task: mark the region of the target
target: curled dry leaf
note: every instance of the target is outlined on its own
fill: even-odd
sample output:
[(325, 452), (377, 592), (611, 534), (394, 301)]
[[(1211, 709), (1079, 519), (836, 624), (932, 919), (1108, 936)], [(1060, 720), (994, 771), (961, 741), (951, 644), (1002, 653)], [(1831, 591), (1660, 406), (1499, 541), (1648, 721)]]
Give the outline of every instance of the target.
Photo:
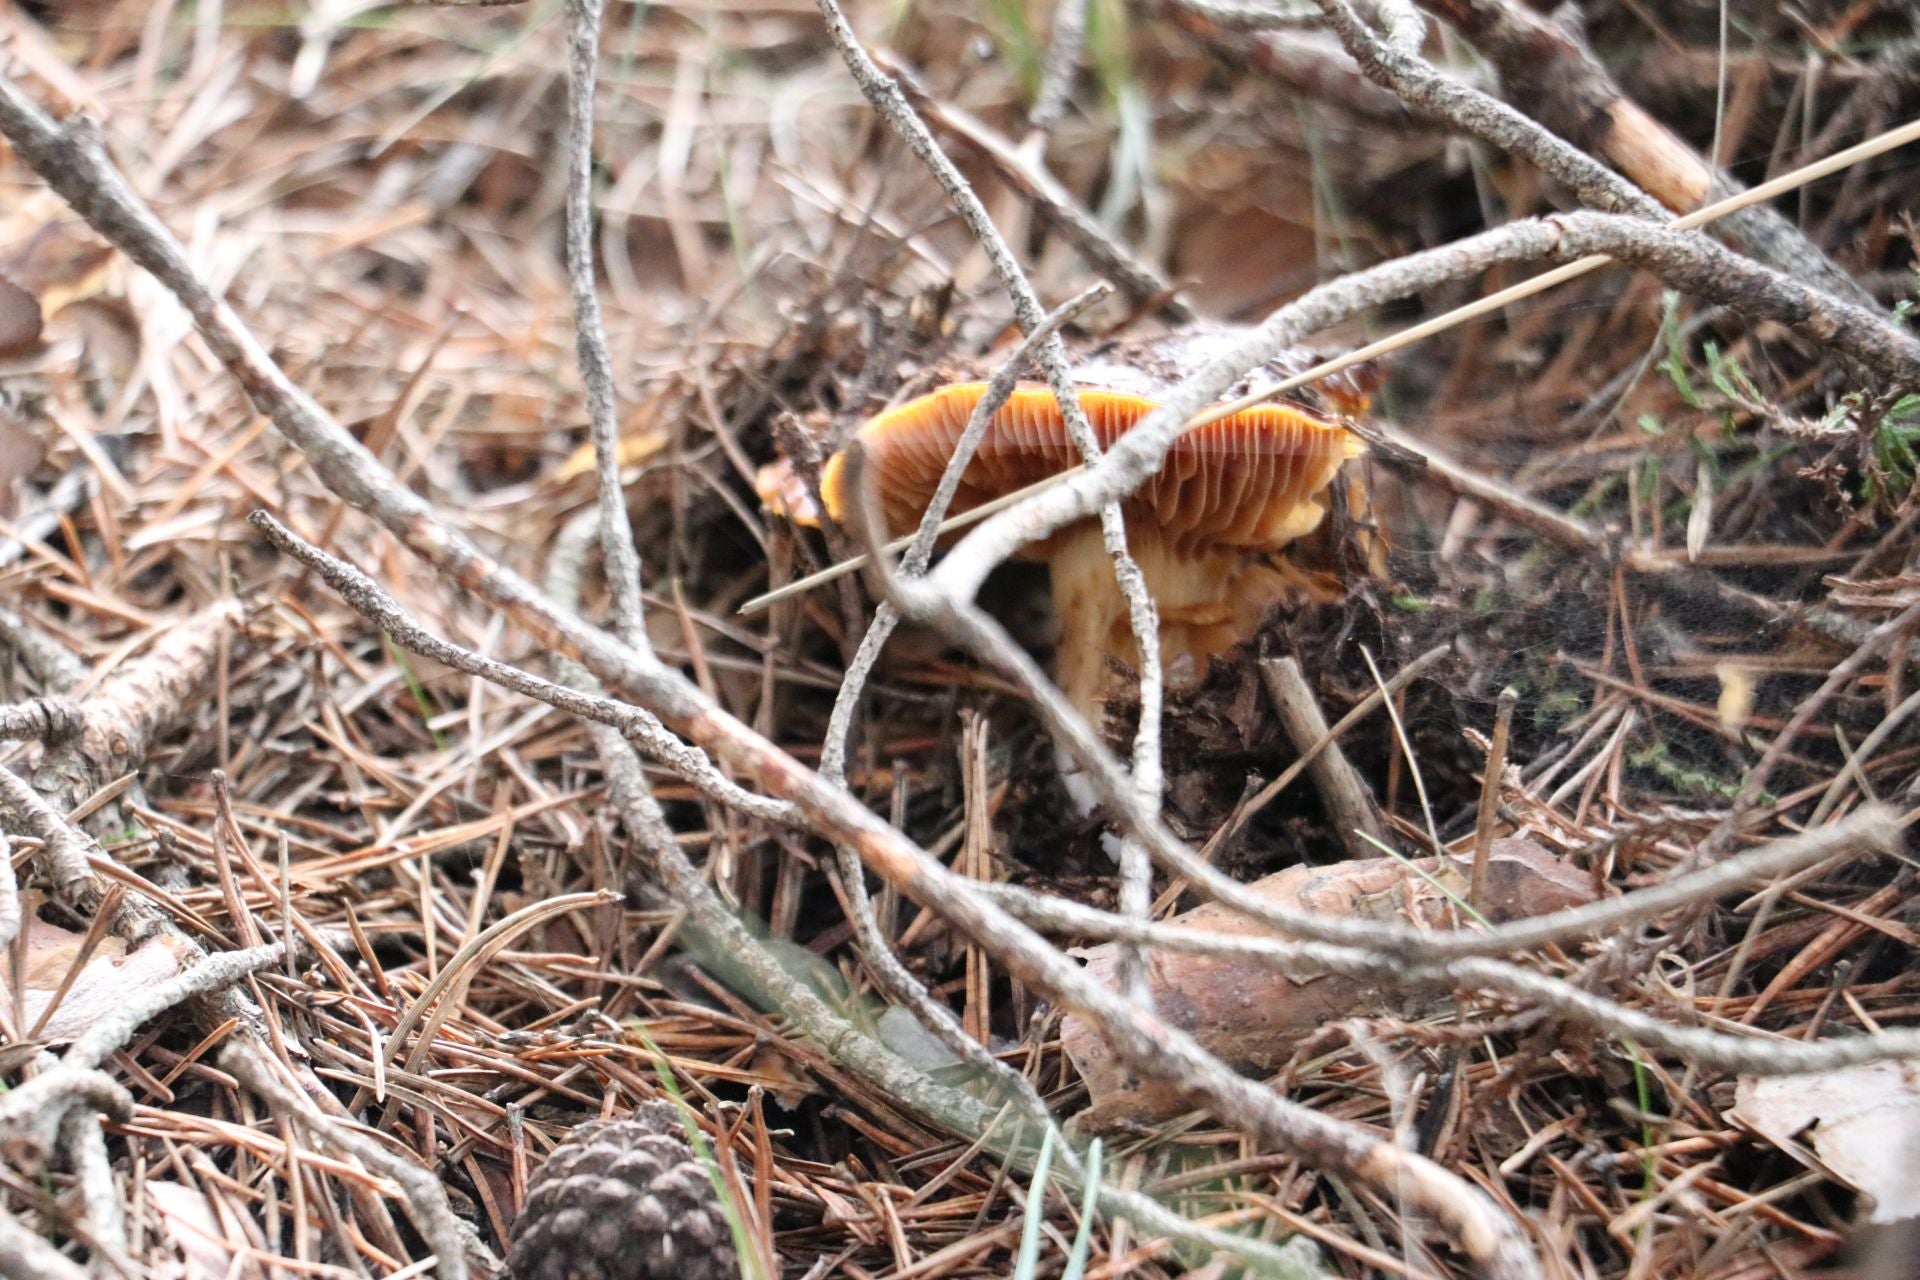
[[(60, 990), (79, 959), (86, 936), (36, 919), (27, 924), (22, 1003), (25, 1015), (24, 1029), (34, 1026), (57, 995), (60, 1001), (34, 1038), (43, 1043), (62, 1043), (84, 1032), (109, 1013), (124, 1007), (132, 994), (179, 975), (189, 962), (185, 941), (161, 934), (128, 953), (125, 942), (116, 936), (101, 939), (62, 995)], [(11, 1001), (10, 965), (0, 965), (0, 999)]]
[(1863, 1193), (1872, 1204), (1869, 1220), (1878, 1224), (1920, 1216), (1920, 1063), (1888, 1061), (1825, 1073), (1778, 1077), (1740, 1077), (1734, 1106), (1726, 1117), (1805, 1164)]
[[(1146, 968), (1155, 1011), (1164, 1019), (1196, 1037), (1206, 1048), (1246, 1071), (1272, 1070), (1287, 1060), (1301, 1039), (1324, 1022), (1359, 1015), (1417, 1016), (1447, 996), (1440, 988), (1383, 987), (1367, 980), (1326, 973), (1290, 977), (1250, 961), (1149, 951)], [(1404, 863), (1384, 857), (1289, 869), (1255, 882), (1250, 889), (1268, 902), (1322, 914), (1425, 924), (1436, 929), (1455, 928), (1472, 863), (1464, 856)], [(1591, 879), (1525, 838), (1508, 838), (1492, 844), (1485, 915), (1495, 923), (1556, 911), (1594, 900)], [(1062, 1023), (1061, 1042), (1090, 1090), (1091, 1106), (1078, 1120), (1088, 1130), (1162, 1118), (1185, 1109), (1180, 1094), (1169, 1086), (1140, 1082), (1093, 1030), (1071, 1015)], [(1173, 919), (1172, 923), (1234, 936), (1268, 933), (1257, 922), (1210, 903)], [(1117, 988), (1119, 949), (1106, 943), (1086, 951), (1088, 975)]]

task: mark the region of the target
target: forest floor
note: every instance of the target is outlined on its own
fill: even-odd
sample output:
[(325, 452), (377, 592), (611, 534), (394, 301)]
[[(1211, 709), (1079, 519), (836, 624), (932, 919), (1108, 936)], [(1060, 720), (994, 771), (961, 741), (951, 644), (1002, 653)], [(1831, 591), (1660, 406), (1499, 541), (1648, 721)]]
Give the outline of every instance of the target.
[[(1920, 1274), (1920, 900), (1900, 833), (1920, 801), (1920, 342), (1911, 337), (1920, 151), (1892, 136), (1920, 107), (1920, 30), (1904, 5), (1577, 1), (1546, 17), (1515, 0), (1265, 4), (1188, 0), (850, 6), (788, 0), (610, 3), (583, 63), (594, 4), (0, 2), (0, 828), (0, 1073), (0, 1276), (481, 1277), (503, 1263), (542, 1163), (576, 1124), (668, 1098), (685, 1127), (659, 1137), (692, 1168), (606, 1276), (1271, 1276), (1745, 1280)], [(876, 663), (877, 574), (742, 605), (862, 550), (858, 520), (808, 525), (767, 484), (783, 462), (800, 485), (874, 413), (1003, 364), (1037, 318), (1106, 283), (1061, 323), (1068, 364), (1169, 357), (1159, 383), (1198, 410), (1255, 365), (1286, 372), (1357, 349), (1594, 253), (1603, 261), (1293, 393), (1366, 440), (1292, 558), (1295, 586), (1212, 659), (1113, 663), (1102, 723), (1087, 733), (1035, 682), (1063, 644), (1041, 566), (950, 538)], [(1861, 147), (1696, 233), (1656, 224)], [(1120, 450), (1087, 475), (1131, 490), (1149, 464)]]

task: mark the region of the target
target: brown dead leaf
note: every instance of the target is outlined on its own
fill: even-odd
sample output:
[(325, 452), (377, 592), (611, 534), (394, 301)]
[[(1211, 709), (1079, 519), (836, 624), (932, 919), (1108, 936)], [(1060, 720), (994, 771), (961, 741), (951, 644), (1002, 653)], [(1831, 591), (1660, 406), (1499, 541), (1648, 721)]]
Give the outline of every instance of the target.
[(0, 408), (0, 516), (11, 518), (16, 512), (16, 484), (36, 471), (47, 459), (47, 441), (45, 435), (34, 431), (16, 415)]
[[(1167, 1021), (1191, 1034), (1208, 1050), (1245, 1070), (1271, 1070), (1285, 1061), (1303, 1035), (1327, 1021), (1373, 1014), (1415, 1016), (1446, 992), (1380, 985), (1332, 973), (1291, 978), (1255, 962), (1150, 951), (1147, 957), (1148, 982), (1155, 1009)], [(1319, 914), (1384, 921), (1419, 922), (1436, 929), (1453, 928), (1458, 909), (1442, 886), (1463, 897), (1470, 860), (1465, 857), (1415, 861), (1426, 877), (1393, 858), (1353, 860), (1322, 867), (1294, 867), (1253, 883), (1249, 888), (1266, 901)], [(1062, 1022), (1061, 1042), (1090, 1090), (1091, 1105), (1078, 1122), (1091, 1130), (1177, 1114), (1185, 1105), (1175, 1088), (1140, 1080), (1093, 1029), (1071, 1015)], [(1493, 844), (1486, 915), (1496, 923), (1555, 911), (1593, 901), (1591, 880), (1526, 838), (1508, 838)], [(1264, 935), (1268, 929), (1222, 906), (1209, 904), (1174, 918), (1173, 923), (1232, 936)], [(1088, 977), (1116, 988), (1119, 951), (1108, 943), (1086, 951)]]
[(43, 315), (39, 299), (29, 290), (4, 273), (0, 273), (0, 356), (18, 354), (33, 347), (39, 340), (43, 326)]
[[(188, 963), (187, 942), (160, 934), (128, 954), (124, 940), (109, 936), (96, 946), (34, 1038), (44, 1043), (62, 1043), (84, 1032), (108, 1014), (124, 1006), (132, 994), (179, 975)], [(27, 924), (23, 990), (24, 1030), (39, 1021), (77, 962), (86, 936), (36, 919)], [(8, 981), (10, 966), (0, 965), (0, 999), (13, 1000)]]
[(1883, 1223), (1920, 1216), (1920, 1063), (1879, 1062), (1832, 1072), (1780, 1077), (1740, 1077), (1734, 1106), (1726, 1117), (1807, 1165), (1864, 1194), (1873, 1203), (1869, 1221)]
[(55, 314), (76, 300), (93, 297), (101, 291), (115, 253), (77, 222), (62, 216), (43, 222), (24, 237), (25, 244), (5, 260), (4, 272), (16, 285), (35, 297), (37, 307), (46, 315)]
[(61, 309), (53, 318), (54, 331), (63, 336), (70, 333), (78, 337), (82, 345), (86, 367), (94, 376), (105, 380), (109, 395), (134, 377), (141, 350), (139, 326), (131, 310), (118, 300), (105, 297), (77, 298)]

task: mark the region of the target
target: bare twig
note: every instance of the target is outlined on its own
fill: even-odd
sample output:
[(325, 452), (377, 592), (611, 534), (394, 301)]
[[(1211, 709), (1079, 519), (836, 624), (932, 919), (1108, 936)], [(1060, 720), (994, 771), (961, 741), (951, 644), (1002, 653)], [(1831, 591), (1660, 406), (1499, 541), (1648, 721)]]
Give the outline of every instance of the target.
[(12, 1149), (16, 1159), (26, 1155), (41, 1161), (51, 1149), (51, 1138), (66, 1111), (79, 1107), (120, 1120), (132, 1116), (134, 1105), (130, 1092), (109, 1074), (94, 1067), (69, 1066), (61, 1064), (0, 1097), (0, 1131), (5, 1131), (11, 1142), (23, 1144)]
[[(1169, 1083), (1211, 1110), (1236, 1119), (1253, 1137), (1335, 1171), (1399, 1190), (1445, 1225), (1494, 1280), (1537, 1275), (1529, 1249), (1505, 1215), (1452, 1173), (1348, 1125), (1282, 1099), (1233, 1073), (1184, 1034), (1131, 1002), (1088, 981), (1077, 965), (1007, 916), (974, 883), (953, 874), (902, 835), (857, 805), (841, 790), (768, 748), (752, 757), (764, 780), (796, 794), (827, 837), (854, 845), (865, 860), (916, 900), (935, 907), (962, 932), (990, 949), (1018, 978), (1088, 1020), (1142, 1076)], [(253, 522), (353, 602), (401, 625), (387, 633), (403, 646), (425, 634), (360, 572), (292, 537), (262, 513), (254, 513)], [(482, 659), (445, 647), (445, 661), (599, 723), (630, 724), (633, 707), (554, 686), (524, 673), (490, 669)], [(713, 709), (695, 724), (743, 740), (748, 732)], [(857, 440), (849, 449), (850, 481), (866, 505)], [(1085, 734), (1088, 727), (1061, 704), (1068, 730)], [(1036, 672), (1035, 680), (1057, 704), (1062, 699)]]
[(1309, 0), (1303, 0), (1298, 10), (1247, 0), (1166, 0), (1164, 10), (1169, 18), (1220, 52), (1232, 63), (1246, 63), (1274, 82), (1312, 103), (1327, 103), (1355, 121), (1410, 133), (1420, 129), (1422, 122), (1399, 97), (1375, 84), (1335, 54), (1335, 39), (1321, 34), (1327, 20)]
[[(970, 1094), (940, 1085), (843, 1019), (764, 948), (682, 852), (650, 792), (632, 747), (613, 729), (596, 724), (590, 728), (626, 831), (646, 852), (650, 876), (684, 914), (681, 927), (700, 959), (742, 992), (776, 1010), (836, 1061), (923, 1119), (975, 1141), (994, 1132), (994, 1114)], [(1321, 1269), (1298, 1241), (1280, 1248), (1202, 1226), (1144, 1196), (1103, 1182), (1098, 1191), (1104, 1213), (1127, 1217), (1148, 1231), (1213, 1251), (1240, 1255), (1258, 1272), (1284, 1280), (1319, 1280)], [(549, 585), (564, 608), (577, 600), (580, 552), (565, 538), (550, 565)], [(561, 663), (562, 679), (584, 692), (592, 692), (592, 677), (572, 662)], [(1069, 1185), (1081, 1185), (1077, 1159), (1065, 1160)], [(1030, 1148), (1018, 1152), (997, 1145), (1022, 1168)], [(1031, 1093), (1031, 1085), (1012, 1094), (1016, 1100)], [(1050, 1122), (1043, 1106), (1036, 1121)], [(925, 1022), (937, 1029), (936, 1017)]]
[(1433, 940), (1437, 952), (1450, 955), (1493, 955), (1586, 937), (1600, 937), (1628, 923), (1648, 919), (1718, 897), (1736, 887), (1769, 880), (1857, 848), (1884, 855), (1898, 851), (1900, 829), (1896, 816), (1885, 808), (1870, 805), (1842, 820), (1778, 841), (1620, 897), (1498, 927), (1487, 938), (1494, 946), (1461, 946), (1447, 941)]
[(1417, 56), (1417, 48), (1400, 47), (1374, 34), (1344, 0), (1315, 0), (1326, 21), (1364, 73), (1418, 111), (1531, 162), (1573, 192), (1584, 206), (1608, 212), (1633, 213), (1659, 222), (1670, 216), (1659, 202), (1522, 113), (1492, 97), (1443, 74)]
[(237, 606), (228, 599), (200, 609), (167, 628), (141, 655), (107, 675), (83, 701), (80, 729), (38, 763), (33, 773), (33, 783), (56, 809), (69, 809), (96, 788), (140, 766), (156, 736), (180, 720), (212, 675), (221, 643), (239, 617)]
[(10, 1213), (0, 1208), (0, 1273), (23, 1280), (91, 1280), (86, 1269), (69, 1259), (44, 1238), (19, 1223)]
[[(322, 573), (349, 603), (387, 631), (402, 646), (479, 677), (581, 715), (591, 715), (579, 708), (589, 697), (442, 640), (419, 628), (392, 598), (356, 570), (313, 549), (264, 512), (256, 512), (249, 518), (274, 544)], [(657, 718), (641, 708), (595, 698), (595, 710), (624, 737), (723, 805), (768, 821), (791, 823), (799, 816), (792, 805), (748, 792), (717, 771), (706, 757), (666, 731)]]
[(1178, 297), (1176, 284), (1118, 240), (1073, 193), (1065, 188), (1046, 167), (1044, 157), (1022, 148), (973, 115), (933, 95), (896, 57), (875, 53), (908, 96), (931, 123), (993, 164), (999, 176), (1072, 246), (1096, 270), (1108, 276), (1137, 305), (1153, 304), (1170, 319), (1187, 322), (1195, 318), (1192, 309)]
[(94, 1273), (135, 1274), (137, 1265), (129, 1254), (126, 1217), (116, 1183), (100, 1117), (77, 1108), (68, 1111), (59, 1126), (60, 1145), (73, 1172), (83, 1210), (81, 1219), (89, 1239)]
[(14, 812), (14, 822), (8, 825), (31, 834), (41, 841), (47, 868), (57, 890), (64, 896), (72, 896), (92, 880), (88, 864), (91, 842), (62, 818), (34, 789), (31, 784), (8, 769), (0, 768), (0, 803)]
[(1338, 734), (1330, 731), (1318, 701), (1294, 657), (1262, 660), (1260, 669), (1284, 732), (1301, 754), (1298, 762), (1311, 772), (1328, 817), (1350, 858), (1378, 857), (1378, 848), (1363, 837), (1385, 838), (1371, 795), (1338, 745)]
[(95, 1067), (112, 1052), (124, 1044), (140, 1026), (164, 1011), (193, 998), (224, 990), (262, 969), (277, 963), (284, 953), (284, 944), (278, 942), (244, 950), (215, 953), (202, 959), (176, 977), (144, 988), (124, 1001), (121, 1006), (76, 1038), (62, 1057), (62, 1066)]
[(86, 666), (63, 646), (43, 634), (33, 624), (10, 608), (0, 604), (0, 650), (15, 654), (49, 694), (65, 694), (77, 687), (87, 676)]
[(1088, 0), (1058, 0), (1055, 6), (1046, 55), (1043, 61), (1041, 83), (1029, 116), (1029, 127), (1041, 135), (1051, 129), (1065, 111), (1078, 73), (1087, 22)]
[(80, 705), (65, 696), (53, 696), (0, 707), (0, 739), (20, 739), (54, 741), (73, 736), (83, 723)]
[[(1224, 846), (1255, 816), (1304, 772), (1313, 767), (1322, 752), (1330, 749), (1352, 727), (1383, 704), (1386, 698), (1407, 687), (1451, 652), (1451, 646), (1443, 645), (1424, 652), (1398, 671), (1383, 687), (1376, 687), (1357, 703), (1321, 737), (1302, 750), (1302, 754), (1275, 778), (1266, 784), (1209, 839), (1210, 847)], [(1377, 855), (1377, 849), (1370, 849), (1369, 856)]]
[(649, 647), (644, 622), (640, 564), (620, 480), (619, 440), (612, 366), (595, 283), (592, 241), (592, 184), (593, 114), (602, 0), (567, 0), (569, 47), (568, 80), (569, 121), (566, 210), (566, 260), (575, 320), (577, 354), (587, 398), (594, 450), (601, 550), (618, 632), (629, 645), (644, 653)]
[(1312, 7), (1290, 8), (1260, 0), (1179, 0), (1181, 6), (1205, 17), (1208, 21), (1228, 30), (1256, 32), (1323, 29), (1327, 24), (1326, 15)]
[(1024, 921), (1103, 942), (1126, 940), (1150, 949), (1258, 963), (1306, 981), (1317, 973), (1332, 972), (1386, 985), (1453, 987), (1495, 992), (1520, 999), (1527, 1007), (1548, 1010), (1640, 1046), (1670, 1052), (1716, 1070), (1776, 1075), (1831, 1071), (1870, 1062), (1920, 1057), (1920, 1028), (1901, 1028), (1815, 1042), (1723, 1033), (1674, 1024), (1577, 987), (1561, 979), (1485, 957), (1464, 957), (1411, 965), (1361, 949), (1306, 942), (1292, 942), (1160, 922), (1144, 922), (1011, 886), (994, 886), (991, 893)]
[[(1038, 329), (1046, 320), (1039, 299), (980, 200), (945, 154), (895, 83), (881, 71), (860, 42), (836, 0), (817, 0), (828, 35), (860, 90), (872, 106), (930, 170), (989, 259), (1011, 301), (1017, 323), (1026, 333)], [(1098, 516), (1119, 587), (1128, 606), (1129, 619), (1140, 662), (1138, 673), (1140, 714), (1133, 749), (1133, 784), (1146, 807), (1157, 808), (1161, 793), (1160, 722), (1163, 691), (1156, 610), (1139, 569), (1128, 552), (1119, 493), (1086, 512)], [(1092, 464), (1102, 453), (1078, 398), (1063, 346), (1057, 335), (1042, 341), (1035, 356), (1061, 409), (1067, 432), (1084, 458)]]
[(1486, 760), (1483, 782), (1477, 807), (1473, 849), (1474, 858), (1470, 882), (1469, 904), (1481, 911), (1485, 903), (1487, 870), (1494, 834), (1494, 828), (1503, 786), (1509, 740), (1513, 717), (1519, 698), (1516, 690), (1506, 687), (1498, 696), (1495, 723)]
[(241, 1083), (267, 1101), (276, 1112), (296, 1118), (322, 1144), (343, 1152), (391, 1180), (400, 1189), (413, 1221), (437, 1260), (437, 1274), (450, 1280), (467, 1280), (470, 1251), (486, 1259), (486, 1251), (454, 1214), (438, 1177), (409, 1156), (399, 1154), (365, 1129), (328, 1114), (297, 1089), (279, 1078), (276, 1064), (250, 1038), (236, 1037), (223, 1048), (218, 1063)]
[[(1508, 95), (1521, 110), (1575, 145), (1602, 155), (1677, 212), (1692, 210), (1716, 192), (1738, 191), (1738, 184), (1715, 168), (1623, 94), (1613, 80), (1570, 30), (1512, 0), (1420, 0), (1422, 6), (1451, 25), (1498, 68)], [(1872, 306), (1872, 298), (1797, 228), (1772, 209), (1756, 203), (1732, 214), (1724, 228), (1731, 237), (1770, 267), (1811, 282), (1817, 289), (1858, 306)]]

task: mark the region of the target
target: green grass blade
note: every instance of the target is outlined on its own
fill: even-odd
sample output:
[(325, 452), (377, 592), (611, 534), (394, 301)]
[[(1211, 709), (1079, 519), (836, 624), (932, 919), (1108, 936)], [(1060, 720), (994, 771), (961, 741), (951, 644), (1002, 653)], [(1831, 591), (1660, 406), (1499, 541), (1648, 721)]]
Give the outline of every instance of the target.
[(1090, 1251), (1092, 1226), (1098, 1197), (1102, 1155), (1102, 1142), (1097, 1138), (1091, 1142), (1085, 1161), (1085, 1178), (1079, 1224), (1062, 1280), (1081, 1280)]
[(1044, 1136), (1025, 1204), (1025, 1214), (1019, 1250), (1012, 1280), (1033, 1280), (1036, 1271), (1047, 1181), (1053, 1156), (1056, 1132), (1053, 1126), (1049, 1125)]

